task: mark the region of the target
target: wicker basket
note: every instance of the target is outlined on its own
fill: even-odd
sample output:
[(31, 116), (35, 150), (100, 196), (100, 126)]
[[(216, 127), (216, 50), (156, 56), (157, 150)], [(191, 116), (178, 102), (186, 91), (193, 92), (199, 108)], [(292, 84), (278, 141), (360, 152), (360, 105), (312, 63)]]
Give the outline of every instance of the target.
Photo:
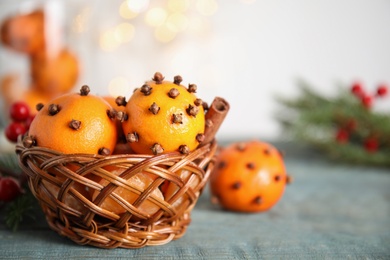
[[(218, 146), (215, 141), (201, 147), (186, 155), (175, 152), (156, 156), (131, 154), (105, 156), (81, 154), (64, 154), (48, 149), (40, 147), (25, 148), (20, 140), (16, 147), (20, 167), (27, 175), (30, 189), (39, 202), (49, 225), (55, 231), (79, 244), (88, 245), (104, 248), (139, 248), (149, 245), (160, 245), (165, 244), (184, 235), (191, 220), (190, 213), (207, 181), (214, 164), (214, 156)], [(129, 184), (128, 180), (142, 173), (153, 177), (151, 183), (142, 189), (138, 186)], [(117, 214), (105, 209), (101, 205), (108, 199), (114, 200), (125, 209), (125, 213)], [(154, 190), (159, 189), (166, 184), (175, 186), (175, 193), (167, 198), (156, 196)], [(138, 196), (133, 203), (129, 203), (114, 191), (118, 186)], [(154, 207), (158, 207), (153, 214), (149, 214), (141, 207), (144, 203), (148, 203)], [(111, 169), (121, 169), (120, 174), (114, 173)], [(95, 179), (105, 180), (106, 185), (103, 185)], [(185, 178), (178, 173), (186, 171)], [(97, 196), (90, 197), (91, 191)], [(79, 187), (85, 187), (81, 192)]]

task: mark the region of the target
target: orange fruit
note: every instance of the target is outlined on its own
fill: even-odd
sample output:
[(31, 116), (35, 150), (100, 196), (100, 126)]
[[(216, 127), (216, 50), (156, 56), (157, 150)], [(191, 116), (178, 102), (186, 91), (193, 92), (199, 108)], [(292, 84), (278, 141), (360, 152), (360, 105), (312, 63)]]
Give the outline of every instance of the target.
[[(148, 188), (148, 186), (154, 181), (146, 174), (140, 172), (126, 181), (127, 186), (114, 188), (113, 194), (114, 193), (126, 201), (131, 204), (135, 202), (141, 193)], [(113, 198), (111, 197), (107, 197), (100, 206), (103, 208), (116, 214), (121, 214), (126, 212), (126, 209)], [(151, 215), (157, 212), (161, 208), (153, 202), (152, 202), (151, 198), (148, 198), (139, 205), (138, 208), (146, 213), (146, 214)], [(157, 199), (163, 200), (163, 196), (160, 190), (158, 188), (153, 190), (149, 196), (152, 196)], [(116, 175), (120, 175), (125, 169), (118, 169), (114, 170), (110, 172)], [(95, 189), (92, 193), (92, 198), (94, 201), (100, 192)], [(98, 183), (105, 187), (110, 183), (106, 180), (102, 179)]]
[(125, 109), (127, 117), (123, 121), (123, 129), (132, 149), (137, 153), (150, 154), (155, 154), (179, 151), (183, 153), (187, 153), (193, 150), (197, 147), (204, 136), (205, 120), (203, 105), (202, 101), (196, 97), (194, 93), (196, 85), (191, 84), (188, 89), (180, 84), (181, 80), (181, 76), (176, 76), (174, 82), (164, 81), (163, 76), (159, 73), (155, 73), (153, 80), (147, 82), (140, 88), (135, 91), (127, 102)]
[(115, 116), (112, 115), (112, 107), (100, 97), (90, 94), (88, 86), (83, 86), (79, 93), (66, 94), (52, 100), (41, 108), (30, 125), (29, 135), (24, 138), (25, 144), (36, 145), (42, 147), (46, 147), (67, 154), (73, 153), (102, 154), (106, 155), (112, 153), (117, 140)]
[(253, 212), (266, 211), (275, 205), (280, 199), (284, 192), (286, 184), (290, 179), (286, 172), (285, 166), (280, 152), (270, 144), (255, 140), (241, 143), (234, 143), (223, 149), (217, 157), (216, 165), (210, 177), (210, 187), (213, 200), (218, 202), (224, 209), (242, 212)]
[[(67, 192), (61, 201), (66, 205), (73, 209), (78, 211), (82, 213), (87, 213), (87, 209), (86, 208), (80, 200), (76, 198), (76, 196), (71, 194), (70, 192)], [(58, 194), (59, 196), (60, 187), (49, 182), (45, 180), (42, 180), (42, 185), (46, 187), (46, 188), (49, 192), (51, 194), (52, 198), (57, 200), (59, 199)], [(91, 199), (90, 198), (88, 191), (87, 191), (85, 186), (79, 183), (75, 183), (70, 187), (72, 188), (83, 196), (87, 198), (87, 199)]]
[(46, 45), (45, 41), (44, 22), (44, 14), (42, 10), (38, 10), (33, 12), (25, 14), (16, 15), (9, 18), (4, 21), (1, 26), (1, 41), (12, 49), (18, 52), (29, 54), (33, 54), (37, 52), (45, 49)]
[(53, 94), (63, 94), (69, 92), (74, 87), (79, 75), (79, 66), (77, 58), (69, 51), (64, 49), (53, 56), (44, 51), (34, 54), (31, 58), (31, 77), (34, 87), (35, 88), (43, 92)]
[[(177, 173), (184, 182), (185, 183), (190, 182), (189, 184), (189, 188), (194, 189), (197, 187), (200, 182), (200, 178), (192, 178), (190, 181), (191, 175), (192, 175), (190, 171), (184, 169), (177, 172)], [(173, 182), (171, 182), (165, 186), (166, 187), (162, 186), (162, 189), (165, 200), (168, 201), (179, 192), (180, 187), (176, 184)], [(179, 209), (183, 204), (184, 201), (188, 199), (188, 196), (185, 192), (183, 195), (174, 200), (172, 204), (175, 209)]]

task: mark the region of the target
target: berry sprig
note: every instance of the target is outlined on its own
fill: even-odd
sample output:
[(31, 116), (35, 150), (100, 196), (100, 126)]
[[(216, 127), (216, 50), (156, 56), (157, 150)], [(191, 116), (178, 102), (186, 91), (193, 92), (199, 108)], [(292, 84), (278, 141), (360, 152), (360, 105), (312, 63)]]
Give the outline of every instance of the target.
[[(0, 220), (9, 228), (15, 231), (23, 221), (29, 218), (34, 218), (36, 209), (33, 205), (32, 195), (27, 186), (26, 177), (20, 170), (12, 154), (5, 154), (0, 156)], [(9, 109), (9, 117), (11, 121), (5, 130), (5, 137), (11, 142), (16, 143), (19, 135), (24, 134), (29, 128), (34, 116), (30, 112), (29, 106), (23, 102), (14, 102)]]
[[(362, 82), (356, 82), (352, 84), (350, 91), (353, 95), (360, 100), (362, 106), (367, 109), (371, 109), (374, 105), (374, 101), (378, 98), (382, 98), (386, 96), (388, 91), (388, 88), (386, 84), (379, 84), (374, 93), (368, 93), (363, 87)], [(344, 122), (338, 126), (335, 136), (336, 141), (341, 144), (345, 144), (349, 142), (353, 135), (357, 127), (358, 122), (353, 119), (349, 119), (346, 123)], [(376, 152), (379, 148), (379, 144), (378, 137), (370, 135), (363, 140), (362, 139), (362, 144), (365, 150), (370, 153)]]
[(363, 86), (361, 82), (356, 82), (352, 84), (351, 88), (351, 92), (359, 99), (360, 99), (361, 103), (365, 108), (370, 109), (373, 105), (375, 98), (381, 98), (386, 96), (388, 91), (388, 89), (387, 85), (383, 83), (378, 85), (377, 89), (376, 89), (375, 93), (367, 93)]
[(364, 164), (378, 165), (383, 166), (390, 166), (390, 112), (373, 109), (381, 99), (388, 98), (390, 85), (385, 83), (378, 84), (374, 90), (367, 90), (360, 81), (350, 85), (341, 85), (340, 91), (335, 97), (325, 97), (312, 89), (312, 86), (304, 81), (298, 81), (301, 93), (297, 98), (278, 98), (278, 101), (285, 107), (279, 113), (277, 118), (284, 128), (286, 134), (291, 134), (291, 137), (304, 141), (317, 147), (325, 151), (332, 158), (342, 161)]
[(31, 114), (29, 107), (25, 102), (21, 101), (16, 101), (18, 102), (13, 103), (10, 108), (9, 114), (11, 121), (11, 123), (7, 126), (5, 130), (5, 134), (7, 138), (10, 142), (16, 143), (19, 135), (22, 135), (27, 132), (34, 117), (35, 116)]

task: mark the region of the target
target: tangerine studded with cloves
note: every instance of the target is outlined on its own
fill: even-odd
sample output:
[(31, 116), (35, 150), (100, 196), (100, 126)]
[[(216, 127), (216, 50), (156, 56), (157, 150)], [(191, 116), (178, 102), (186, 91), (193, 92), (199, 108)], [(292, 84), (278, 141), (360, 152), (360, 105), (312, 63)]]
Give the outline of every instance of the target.
[(287, 174), (281, 153), (273, 145), (255, 140), (246, 142), (234, 143), (223, 149), (217, 157), (216, 166), (213, 171), (210, 178), (210, 187), (214, 202), (218, 203), (223, 208), (227, 210), (243, 212), (256, 212), (269, 210), (279, 201), (283, 194), (286, 186), (291, 180)]
[(49, 148), (66, 154), (77, 153), (97, 154), (106, 155), (111, 154), (114, 150), (117, 139), (116, 123), (115, 114), (112, 107), (103, 98), (90, 94), (90, 88), (84, 84), (81, 88), (79, 93), (72, 93), (61, 96), (52, 100), (47, 104), (37, 106), (39, 110), (31, 124), (28, 135), (24, 137), (24, 144), (30, 147), (36, 145), (36, 146)]
[(175, 76), (173, 82), (165, 80), (165, 77), (161, 73), (156, 72), (151, 81), (147, 81), (140, 88), (136, 89), (127, 102), (120, 101), (121, 104), (125, 104), (126, 119), (122, 124), (124, 132), (132, 149), (137, 153), (148, 154), (157, 154), (178, 151), (182, 153), (188, 153), (196, 148), (204, 138), (203, 137), (205, 126), (205, 118), (203, 102), (195, 96), (196, 88), (196, 84), (190, 84), (188, 88), (181, 84), (182, 80), (182, 76)]

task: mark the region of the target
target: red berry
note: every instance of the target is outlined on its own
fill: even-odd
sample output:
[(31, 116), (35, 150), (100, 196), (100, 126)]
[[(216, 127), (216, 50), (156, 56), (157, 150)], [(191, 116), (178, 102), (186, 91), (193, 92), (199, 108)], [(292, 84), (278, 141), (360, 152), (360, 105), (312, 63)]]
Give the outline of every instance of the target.
[(351, 92), (356, 96), (360, 97), (364, 95), (365, 94), (361, 83), (360, 82), (356, 82), (352, 85), (351, 90)]
[(8, 140), (16, 143), (17, 141), (18, 136), (23, 134), (26, 132), (26, 128), (24, 124), (19, 122), (12, 122), (11, 124), (7, 126), (5, 130), (5, 134)]
[(347, 131), (344, 129), (339, 129), (336, 134), (336, 138), (337, 142), (342, 143), (347, 143), (349, 139), (349, 135), (348, 131)]
[(366, 95), (362, 97), (361, 100), (362, 103), (364, 107), (369, 108), (371, 108), (373, 104), (373, 100), (372, 96)]
[(27, 104), (23, 102), (19, 101), (12, 104), (10, 108), (10, 116), (12, 120), (17, 121), (23, 121), (27, 120), (30, 115), (30, 110)]
[(386, 85), (384, 84), (382, 84), (378, 86), (377, 91), (377, 96), (381, 96), (382, 97), (386, 95), (388, 91), (388, 89)]
[(22, 190), (19, 183), (15, 178), (9, 177), (5, 177), (0, 179), (0, 201), (8, 202), (13, 200), (14, 199), (22, 193)]
[(366, 151), (371, 152), (376, 152), (378, 149), (378, 143), (377, 139), (373, 138), (369, 138), (364, 141), (364, 147)]

